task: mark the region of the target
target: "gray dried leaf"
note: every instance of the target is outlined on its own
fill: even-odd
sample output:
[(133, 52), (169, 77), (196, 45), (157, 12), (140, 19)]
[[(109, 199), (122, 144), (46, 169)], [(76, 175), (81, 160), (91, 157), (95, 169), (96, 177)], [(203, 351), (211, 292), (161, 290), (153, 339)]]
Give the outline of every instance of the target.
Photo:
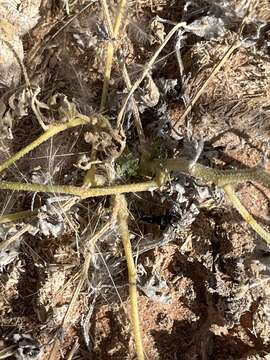
[(12, 128), (13, 124), (13, 120), (14, 120), (11, 114), (10, 110), (9, 110), (1, 117), (0, 118), (0, 138), (3, 139), (7, 139), (11, 140), (13, 139)]
[(39, 14), (39, 8), (42, 0), (33, 0), (29, 1), (21, 0), (1, 0), (0, 5), (0, 18), (7, 20), (11, 24), (15, 26), (20, 36), (24, 35), (26, 33), (34, 27), (37, 23), (40, 17)]
[(143, 89), (142, 87), (138, 89), (140, 101), (139, 109), (142, 113), (146, 108), (151, 108), (157, 105), (159, 101), (160, 97), (160, 95), (159, 90), (157, 86), (150, 75), (148, 75), (144, 83)]
[(151, 21), (150, 27), (152, 34), (152, 38), (151, 44), (157, 43), (159, 44), (163, 43), (166, 34), (165, 32), (165, 28), (163, 23), (161, 22), (160, 21), (159, 17), (155, 17), (152, 22)]
[(17, 257), (19, 253), (18, 252), (17, 250), (13, 249), (8, 249), (0, 251), (0, 272), (3, 271), (3, 268), (14, 261)]
[(40, 166), (34, 169), (33, 170), (31, 174), (31, 182), (37, 184), (47, 184), (51, 182), (52, 180), (52, 174), (49, 172), (43, 172), (41, 167)]
[(30, 96), (29, 91), (28, 89), (22, 89), (24, 90), (13, 93), (10, 97), (8, 101), (9, 106), (11, 110), (12, 114), (14, 118), (20, 118), (27, 115), (29, 110), (31, 100)]
[(17, 233), (17, 229), (15, 225), (5, 224), (1, 224), (0, 227), (0, 239), (4, 241), (5, 240), (9, 237), (15, 235)]
[(11, 24), (7, 21), (1, 18), (1, 6), (0, 9), (0, 49), (1, 47), (0, 56), (0, 87), (10, 87), (18, 85), (20, 79), (21, 73), (21, 68), (18, 59), (22, 62), (24, 55), (23, 49), (22, 42), (19, 37), (16, 27)]
[(178, 81), (177, 79), (173, 79), (159, 78), (157, 83), (160, 91), (161, 92), (163, 96), (169, 96), (175, 99), (178, 94), (178, 90), (177, 92), (176, 87), (178, 85)]
[(154, 40), (152, 35), (149, 35), (148, 30), (143, 24), (130, 20), (129, 21), (127, 28), (127, 31), (128, 35), (132, 42), (141, 45), (146, 45), (153, 42)]
[(63, 216), (61, 210), (57, 207), (53, 205), (45, 205), (40, 208), (37, 218), (38, 218), (37, 228), (38, 227), (41, 233), (45, 236), (52, 236), (56, 238), (64, 233), (66, 229)]
[(164, 290), (167, 290), (168, 288), (166, 281), (161, 279), (161, 278), (158, 274), (154, 273), (145, 283), (142, 287), (142, 285), (138, 285), (139, 288), (144, 292), (146, 296), (155, 301), (159, 302), (163, 304), (169, 304), (171, 301), (171, 296), (164, 293)]
[(205, 16), (195, 21), (194, 21), (188, 25), (185, 26), (185, 30), (191, 32), (196, 35), (208, 40), (211, 39), (220, 37), (224, 36), (225, 32), (225, 26), (223, 21), (221, 18), (217, 18), (213, 16)]
[(15, 354), (15, 358), (18, 360), (36, 360), (40, 359), (43, 354), (43, 352), (40, 344), (38, 340), (34, 337), (28, 334), (13, 334), (12, 337), (8, 337), (6, 340), (10, 342), (17, 347)]

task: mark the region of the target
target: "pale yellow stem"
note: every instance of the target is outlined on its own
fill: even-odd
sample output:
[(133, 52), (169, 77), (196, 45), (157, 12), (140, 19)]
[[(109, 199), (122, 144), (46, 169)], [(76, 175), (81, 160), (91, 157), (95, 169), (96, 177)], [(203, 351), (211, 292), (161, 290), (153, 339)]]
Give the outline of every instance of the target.
[(259, 236), (269, 244), (270, 244), (270, 234), (266, 230), (262, 228), (248, 211), (242, 204), (236, 195), (232, 186), (228, 184), (223, 187), (226, 194), (228, 198), (236, 209), (247, 223), (248, 223)]
[(129, 284), (130, 306), (130, 312), (131, 320), (133, 328), (133, 333), (135, 342), (137, 358), (139, 360), (144, 360), (144, 353), (142, 340), (140, 326), (137, 295), (137, 288), (136, 284), (137, 276), (136, 269), (133, 258), (132, 250), (129, 233), (128, 226), (128, 213), (127, 204), (124, 195), (119, 195), (116, 197), (116, 201), (119, 202), (118, 221), (119, 231), (121, 236), (126, 258), (127, 263)]

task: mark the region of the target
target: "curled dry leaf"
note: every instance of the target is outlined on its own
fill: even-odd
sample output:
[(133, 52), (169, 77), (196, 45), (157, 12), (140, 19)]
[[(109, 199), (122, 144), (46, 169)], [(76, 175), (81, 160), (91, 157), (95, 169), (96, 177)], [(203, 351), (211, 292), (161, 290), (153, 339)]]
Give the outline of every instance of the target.
[(5, 267), (6, 266), (10, 264), (17, 258), (18, 254), (19, 254), (17, 250), (13, 249), (8, 249), (0, 251), (0, 272), (2, 272)]
[(140, 98), (140, 104), (139, 108), (142, 112), (147, 108), (151, 108), (157, 105), (159, 101), (160, 97), (160, 95), (159, 90), (157, 86), (150, 75), (148, 75), (145, 81), (143, 88), (139, 88)]
[(37, 23), (39, 19), (39, 9), (41, 4), (41, 0), (15, 0), (17, 1), (11, 0), (0, 0), (0, 18), (4, 19), (16, 27), (17, 33), (21, 36), (25, 34), (34, 27)]
[(154, 273), (154, 274), (150, 276), (144, 284), (145, 285), (139, 285), (139, 288), (143, 291), (146, 296), (155, 301), (159, 302), (163, 304), (170, 304), (171, 300), (171, 296), (166, 294), (166, 290), (168, 290), (168, 287), (166, 281), (162, 279), (161, 278), (158, 274)]
[(60, 209), (53, 205), (45, 205), (40, 208), (40, 210), (38, 216), (38, 225), (37, 225), (41, 233), (45, 236), (52, 236), (56, 238), (64, 233), (66, 228), (65, 226), (64, 219), (61, 212), (61, 209)]
[(20, 66), (19, 61), (23, 61), (24, 54), (23, 53), (23, 47), (17, 31), (17, 28), (7, 21), (0, 17), (0, 49), (1, 47), (0, 56), (0, 87), (9, 87), (16, 86), (20, 80), (21, 70)]
[(37, 24), (39, 17), (39, 8), (42, 0), (27, 1), (0, 0), (0, 45), (1, 49), (0, 56), (0, 87), (10, 87), (18, 85), (21, 74), (21, 64), (24, 58), (22, 41), (19, 37), (25, 34)]
[(155, 17), (151, 23), (150, 27), (152, 33), (151, 44), (157, 43), (159, 44), (163, 43), (165, 36), (166, 36), (164, 24), (163, 23), (159, 21), (158, 17)]
[(38, 340), (34, 337), (28, 334), (18, 334), (16, 333), (11, 336), (5, 340), (11, 344), (16, 346), (15, 357), (18, 360), (36, 360), (41, 359), (41, 357), (43, 353), (41, 346)]
[(221, 18), (217, 18), (213, 16), (206, 16), (194, 21), (185, 27), (186, 30), (193, 33), (198, 36), (202, 37), (206, 39), (218, 38), (223, 36), (225, 33), (225, 29), (223, 20)]

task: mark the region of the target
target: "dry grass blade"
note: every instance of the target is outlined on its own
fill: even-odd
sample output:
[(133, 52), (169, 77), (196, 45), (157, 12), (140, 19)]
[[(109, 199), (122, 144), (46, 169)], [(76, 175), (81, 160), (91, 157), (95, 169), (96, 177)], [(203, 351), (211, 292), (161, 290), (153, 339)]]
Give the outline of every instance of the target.
[(144, 360), (144, 353), (141, 334), (139, 315), (138, 306), (136, 281), (137, 277), (136, 269), (133, 258), (128, 227), (128, 213), (127, 204), (124, 195), (120, 195), (116, 197), (116, 202), (118, 202), (118, 222), (119, 230), (122, 240), (126, 258), (128, 271), (129, 286), (130, 304), (131, 308), (130, 310), (130, 314), (135, 342), (137, 358), (139, 360)]
[(181, 117), (174, 122), (172, 127), (174, 128), (179, 124), (183, 124), (183, 123), (187, 116), (191, 111), (194, 106), (200, 97), (204, 92), (211, 81), (214, 77), (224, 65), (236, 48), (237, 49), (240, 45), (240, 43), (237, 39), (227, 50), (218, 64), (216, 65), (207, 79), (199, 89), (193, 98), (187, 105), (185, 110)]
[(10, 358), (12, 355), (13, 357), (16, 350), (16, 346), (14, 345), (10, 345), (12, 346), (9, 346), (5, 348), (0, 350), (0, 358), (1, 360), (4, 359)]
[(244, 220), (248, 223), (259, 236), (269, 244), (270, 244), (270, 233), (261, 227), (239, 200), (235, 193), (233, 188), (232, 185), (224, 185), (224, 190), (228, 198), (236, 209), (240, 214)]
[(141, 75), (139, 76), (138, 80), (134, 83), (125, 99), (117, 118), (117, 126), (119, 129), (122, 127), (122, 123), (125, 112), (126, 107), (129, 101), (136, 90), (147, 75), (148, 73), (151, 69), (159, 55), (165, 46), (180, 27), (181, 27), (186, 23), (180, 23), (176, 25), (175, 25), (172, 30), (168, 33), (163, 42), (156, 51), (155, 53), (149, 61), (145, 66), (143, 71)]
[(8, 248), (12, 243), (16, 241), (24, 234), (32, 228), (33, 227), (29, 224), (25, 225), (24, 225), (21, 230), (19, 230), (16, 234), (5, 240), (0, 243), (0, 251), (2, 251)]
[[(107, 54), (105, 67), (104, 74), (104, 80), (102, 94), (100, 107), (100, 111), (104, 110), (106, 104), (108, 92), (110, 77), (111, 79), (111, 74), (114, 52), (114, 45), (112, 41), (116, 40), (118, 36), (126, 5), (126, 0), (120, 0), (116, 17), (113, 29), (110, 28), (109, 31), (112, 34), (113, 38), (108, 42), (107, 49)], [(106, 0), (103, 0), (103, 7), (105, 10), (105, 17), (106, 15), (108, 25), (111, 26), (111, 22), (107, 5)]]
[(15, 222), (26, 218), (29, 219), (30, 219), (37, 215), (37, 211), (35, 210), (33, 211), (29, 210), (25, 210), (27, 211), (23, 211), (11, 214), (0, 216), (0, 224), (11, 222)]
[(67, 360), (72, 360), (75, 354), (79, 347), (79, 343), (77, 338), (73, 346), (72, 347), (72, 348), (67, 357)]
[[(87, 250), (88, 252), (85, 258), (82, 270), (81, 271), (78, 283), (73, 294), (67, 310), (64, 316), (62, 323), (62, 331), (66, 331), (68, 325), (75, 305), (77, 301), (83, 286), (88, 277), (88, 273), (91, 262), (92, 256), (94, 250), (95, 244), (100, 237), (111, 227), (111, 222), (106, 223), (95, 235), (90, 237), (90, 239), (86, 242), (88, 243)], [(59, 338), (55, 338), (48, 360), (52, 360), (56, 359), (57, 354), (59, 350), (60, 342)]]
[(78, 116), (64, 123), (56, 124), (51, 126), (41, 135), (35, 140), (31, 143), (5, 161), (0, 165), (0, 172), (1, 172), (6, 169), (22, 157), (55, 135), (66, 130), (67, 129), (79, 126), (80, 125), (84, 125), (89, 123), (95, 119), (95, 117), (89, 118), (85, 116)]
[[(137, 131), (140, 143), (142, 150), (145, 149), (146, 144), (146, 140), (143, 129), (137, 104), (133, 96), (131, 98), (133, 115), (134, 115), (135, 124)], [(123, 77), (128, 90), (129, 92), (132, 86), (129, 75), (127, 71), (126, 65), (124, 63), (123, 70)]]

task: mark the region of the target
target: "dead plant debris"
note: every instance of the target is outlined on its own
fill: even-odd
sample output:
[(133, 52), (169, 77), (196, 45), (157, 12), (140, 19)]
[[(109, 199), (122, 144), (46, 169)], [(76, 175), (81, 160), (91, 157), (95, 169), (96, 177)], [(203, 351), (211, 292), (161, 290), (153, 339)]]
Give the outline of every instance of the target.
[[(5, 164), (0, 181), (27, 183), (50, 187), (51, 191), (20, 192), (0, 189), (1, 218), (0, 230), (0, 359), (38, 360), (79, 359), (185, 359), (250, 360), (270, 358), (270, 310), (269, 245), (262, 241), (260, 229), (255, 232), (228, 203), (222, 189), (191, 176), (173, 171), (165, 183), (157, 177), (162, 186), (149, 186), (147, 191), (118, 196), (82, 197), (74, 195), (59, 195), (53, 184), (61, 184), (85, 191), (93, 188), (151, 181), (156, 159), (161, 163), (171, 158), (188, 158), (193, 167), (200, 158), (200, 164), (227, 170), (258, 166), (268, 170), (270, 123), (270, 6), (267, 0), (231, 1), (142, 0), (134, 2), (103, 0), (60, 1), (44, 0), (0, 0), (0, 164)], [(256, 229), (257, 222), (269, 230), (269, 188), (249, 183), (235, 187), (241, 200), (254, 216), (248, 222)], [(38, 138), (62, 124), (66, 126), (10, 163), (4, 163), (13, 155)], [(232, 195), (232, 189), (223, 184), (227, 196)], [(128, 212), (122, 207), (127, 200)]]

